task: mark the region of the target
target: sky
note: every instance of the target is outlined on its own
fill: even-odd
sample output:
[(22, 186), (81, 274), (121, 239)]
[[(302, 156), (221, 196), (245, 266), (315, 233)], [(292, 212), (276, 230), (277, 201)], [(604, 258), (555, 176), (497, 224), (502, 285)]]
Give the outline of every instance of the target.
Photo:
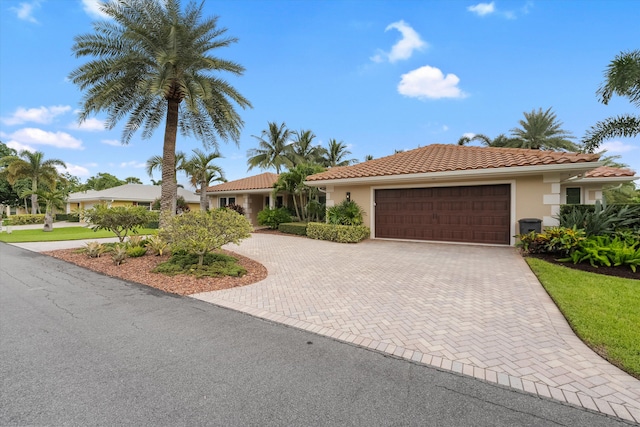
[[(605, 68), (621, 52), (640, 48), (640, 3), (634, 0), (572, 1), (433, 1), (249, 0), (204, 1), (204, 15), (219, 17), (218, 24), (239, 42), (213, 52), (216, 56), (240, 63), (246, 70), (242, 76), (221, 75), (252, 103), (253, 109), (238, 109), (244, 123), (239, 143), (221, 141), (218, 148), (223, 158), (216, 161), (230, 181), (263, 172), (259, 169), (247, 170), (247, 150), (257, 147), (257, 138), (270, 122), (285, 123), (290, 130), (311, 130), (317, 136), (315, 142), (324, 146), (331, 137), (346, 144), (354, 159), (361, 161), (368, 155), (379, 157), (435, 143), (455, 144), (462, 135), (481, 133), (493, 138), (518, 126), (524, 112), (550, 108), (577, 142), (595, 122), (623, 113), (637, 113), (637, 108), (625, 98), (614, 97), (607, 106), (599, 103), (595, 92), (603, 81)], [(120, 143), (122, 125), (107, 131), (104, 126), (105, 115), (96, 115), (78, 125), (77, 115), (83, 93), (68, 79), (69, 73), (89, 59), (75, 58), (71, 51), (75, 36), (92, 33), (92, 22), (102, 19), (96, 0), (0, 0), (0, 140), (15, 149), (42, 150), (46, 157), (64, 160), (68, 172), (84, 180), (105, 171), (122, 179), (133, 176), (151, 184), (144, 165), (151, 156), (162, 154), (163, 125), (147, 140), (138, 132), (127, 146)], [(601, 147), (640, 174), (640, 138), (620, 138), (609, 141)], [(200, 141), (178, 135), (177, 149), (189, 153), (195, 148), (203, 148)]]

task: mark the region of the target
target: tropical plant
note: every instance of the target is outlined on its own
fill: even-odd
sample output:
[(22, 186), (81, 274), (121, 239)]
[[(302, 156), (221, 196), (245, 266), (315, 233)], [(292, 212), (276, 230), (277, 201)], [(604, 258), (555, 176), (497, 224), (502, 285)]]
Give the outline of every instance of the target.
[(202, 266), (205, 254), (219, 249), (224, 245), (230, 243), (238, 244), (243, 240), (249, 237), (253, 227), (246, 218), (232, 210), (226, 209), (217, 209), (212, 211), (192, 211), (171, 218), (168, 226), (162, 230), (162, 237), (169, 241), (173, 251), (181, 251), (198, 256), (198, 266)]
[(288, 223), (292, 221), (292, 217), (287, 209), (283, 207), (272, 209), (268, 207), (259, 212), (258, 211), (257, 220), (259, 225), (264, 225), (272, 229), (278, 229), (279, 225), (283, 223)]
[(90, 61), (70, 73), (70, 80), (85, 92), (79, 117), (81, 123), (94, 113), (107, 112), (106, 128), (113, 129), (120, 120), (127, 117), (122, 136), (122, 144), (128, 143), (136, 131), (142, 127), (142, 138), (150, 138), (157, 127), (165, 123), (163, 147), (161, 205), (163, 210), (175, 214), (177, 187), (175, 176), (176, 139), (179, 127), (182, 135), (191, 135), (206, 145), (217, 146), (218, 140), (238, 142), (243, 123), (234, 106), (251, 107), (250, 102), (218, 75), (223, 71), (240, 76), (245, 69), (239, 64), (212, 56), (211, 52), (237, 42), (236, 38), (224, 37), (227, 30), (217, 26), (217, 18), (203, 18), (203, 3), (190, 2), (182, 12), (180, 0), (121, 0), (100, 3), (101, 12), (112, 19), (93, 22), (94, 32), (76, 37), (72, 49), (77, 57), (93, 57)]
[(325, 167), (347, 166), (354, 163), (358, 163), (356, 159), (347, 159), (346, 157), (350, 156), (352, 153), (347, 149), (347, 145), (342, 142), (332, 138), (328, 142), (328, 148), (325, 150), (326, 152), (323, 163)]
[[(162, 174), (163, 157), (159, 155), (154, 155), (147, 160), (146, 165), (146, 172), (149, 177), (152, 178), (154, 172), (158, 171)], [(177, 175), (179, 171), (184, 171), (186, 162), (187, 161), (185, 152), (180, 151), (176, 151), (175, 156), (174, 170), (175, 170), (174, 175), (177, 183)], [(161, 185), (163, 180), (156, 181), (152, 179), (153, 185)], [(176, 195), (177, 198), (177, 192)]]
[(208, 206), (208, 200), (206, 190), (212, 181), (219, 181), (226, 182), (222, 168), (210, 162), (221, 157), (219, 153), (206, 153), (198, 149), (193, 149), (193, 156), (184, 164), (184, 169), (190, 179), (190, 182), (194, 187), (199, 188), (200, 200), (200, 210), (207, 210)]
[(533, 110), (530, 113), (524, 112), (524, 120), (519, 121), (520, 127), (512, 128), (511, 131), (513, 141), (508, 145), (515, 148), (520, 148), (546, 150), (560, 150), (577, 152), (581, 148), (570, 140), (573, 138), (571, 133), (561, 128), (563, 123), (558, 120), (556, 115), (550, 108), (543, 112), (541, 108), (537, 111)]
[(293, 134), (294, 138), (290, 146), (289, 159), (293, 167), (301, 164), (320, 164), (327, 151), (327, 150), (319, 145), (314, 145), (313, 141), (317, 136), (310, 130), (301, 130), (299, 131), (294, 131)]
[(94, 240), (93, 242), (89, 242), (82, 248), (82, 252), (84, 252), (87, 256), (91, 258), (95, 258), (99, 257), (104, 253), (108, 251), (108, 248), (103, 244)]
[[(640, 49), (619, 53), (610, 64), (605, 72), (605, 81), (596, 92), (600, 102), (607, 105), (614, 94), (628, 98), (636, 107), (640, 107)], [(640, 115), (624, 114), (616, 117), (612, 117), (598, 122), (588, 130), (582, 140), (585, 151), (592, 152), (606, 140), (616, 137), (633, 137), (640, 134)]]
[(250, 170), (256, 166), (262, 169), (275, 168), (276, 173), (280, 173), (282, 167), (288, 167), (292, 165), (290, 158), (291, 147), (289, 142), (292, 132), (286, 128), (286, 124), (284, 122), (279, 125), (275, 122), (268, 122), (268, 129), (262, 131), (261, 136), (252, 135), (252, 137), (258, 140), (258, 148), (249, 149), (247, 153), (248, 158), (247, 162)]
[(319, 190), (315, 187), (310, 187), (304, 184), (307, 176), (324, 171), (322, 166), (310, 164), (301, 164), (294, 167), (287, 172), (280, 174), (277, 181), (274, 185), (273, 195), (279, 192), (289, 192), (293, 197), (294, 209), (297, 217), (302, 221), (308, 220), (308, 212), (307, 208), (310, 201), (317, 197)]
[(604, 266), (610, 267), (625, 266), (629, 266), (635, 273), (640, 265), (640, 243), (629, 243), (617, 237), (605, 236), (593, 236), (580, 243), (576, 249), (568, 257), (558, 260), (562, 262), (572, 261), (575, 264), (583, 262), (589, 262), (593, 267)]
[(128, 256), (128, 250), (125, 245), (121, 244), (116, 244), (110, 249), (112, 259), (115, 265), (121, 265), (125, 261)]
[(457, 144), (461, 146), (469, 144), (471, 142), (476, 140), (481, 142), (482, 144), (487, 146), (491, 146), (492, 140), (487, 136), (483, 134), (474, 134), (472, 135), (464, 135), (458, 140)]
[(131, 258), (140, 257), (145, 255), (147, 251), (146, 247), (142, 246), (128, 247), (124, 246), (126, 247), (126, 255)]
[(154, 254), (158, 256), (162, 256), (169, 248), (168, 242), (158, 235), (155, 235), (148, 238), (145, 247)]
[(128, 184), (143, 184), (143, 182), (137, 177), (135, 177), (131, 176), (133, 177), (128, 177), (123, 180)]
[(618, 230), (630, 228), (640, 231), (640, 205), (610, 205), (606, 203), (597, 202), (594, 206), (593, 210), (576, 207), (562, 210), (558, 216), (559, 224), (562, 227), (583, 229), (588, 237), (598, 235), (612, 235)]
[(330, 207), (327, 211), (327, 220), (328, 224), (357, 226), (362, 225), (363, 221), (364, 210), (354, 201), (345, 199), (339, 204)]
[(82, 187), (82, 191), (91, 190), (96, 190), (98, 191), (106, 189), (112, 188), (126, 184), (126, 181), (120, 179), (113, 175), (109, 173), (100, 172), (100, 173), (87, 179), (86, 183)]
[(514, 138), (510, 138), (503, 134), (498, 135), (494, 140), (483, 134), (474, 134), (472, 135), (464, 135), (458, 140), (457, 144), (463, 146), (461, 145), (466, 145), (475, 140), (480, 141), (484, 145), (490, 147), (514, 147), (519, 145), (519, 141), (515, 140)]
[(31, 182), (31, 187), (30, 191), (31, 201), (31, 210), (32, 214), (38, 213), (38, 196), (39, 184), (51, 185), (58, 180), (59, 176), (56, 166), (66, 168), (66, 164), (62, 160), (56, 159), (44, 159), (44, 153), (39, 151), (31, 152), (27, 150), (21, 150), (17, 156), (6, 156), (0, 159), (0, 164), (7, 164), (2, 173), (6, 173), (6, 177), (9, 183), (13, 186), (20, 178), (28, 178)]
[(113, 232), (118, 238), (120, 242), (123, 242), (129, 233), (135, 233), (137, 229), (145, 226), (150, 220), (150, 213), (146, 208), (137, 206), (119, 206), (110, 208), (103, 204), (99, 204), (92, 208), (85, 211), (85, 219), (93, 230), (108, 230)]
[[(54, 215), (56, 210), (62, 211), (64, 209), (67, 196), (65, 189), (60, 186), (58, 182), (54, 182), (47, 188), (41, 188), (35, 192), (39, 199), (45, 201), (45, 214), (43, 231), (48, 232), (53, 231), (53, 225)], [(33, 191), (29, 190), (20, 196), (25, 197), (34, 193)]]

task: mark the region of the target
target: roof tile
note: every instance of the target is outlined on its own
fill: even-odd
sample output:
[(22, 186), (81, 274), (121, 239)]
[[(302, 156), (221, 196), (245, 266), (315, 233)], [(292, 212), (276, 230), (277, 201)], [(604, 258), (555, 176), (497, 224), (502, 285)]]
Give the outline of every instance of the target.
[(628, 176), (628, 177), (635, 176), (635, 172), (633, 170), (626, 168), (619, 168), (608, 166), (603, 166), (597, 168), (590, 171), (585, 174), (585, 178), (621, 177)]
[(271, 189), (280, 175), (268, 172), (266, 172), (259, 175), (249, 177), (212, 186), (208, 187), (206, 191), (208, 193), (230, 191), (241, 191), (263, 189)]

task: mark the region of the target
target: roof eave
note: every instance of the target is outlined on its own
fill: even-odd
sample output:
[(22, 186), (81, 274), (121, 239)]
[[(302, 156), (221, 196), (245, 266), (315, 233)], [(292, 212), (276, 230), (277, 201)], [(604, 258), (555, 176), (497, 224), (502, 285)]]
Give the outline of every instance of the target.
[(273, 190), (273, 188), (265, 188), (263, 189), (255, 189), (245, 190), (247, 189), (228, 190), (212, 191), (208, 190), (205, 194), (215, 196), (215, 195), (234, 194), (260, 194), (271, 193)]
[(484, 177), (488, 178), (493, 177), (502, 177), (506, 175), (529, 175), (543, 173), (563, 172), (575, 175), (589, 171), (603, 165), (603, 162), (580, 162), (576, 163), (571, 163), (547, 165), (520, 166), (496, 168), (474, 169), (461, 170), (441, 172), (434, 172), (414, 174), (388, 175), (367, 177), (304, 181), (307, 186), (320, 186), (346, 184), (373, 184), (392, 181), (397, 182), (401, 182), (421, 180), (443, 180), (457, 178)]

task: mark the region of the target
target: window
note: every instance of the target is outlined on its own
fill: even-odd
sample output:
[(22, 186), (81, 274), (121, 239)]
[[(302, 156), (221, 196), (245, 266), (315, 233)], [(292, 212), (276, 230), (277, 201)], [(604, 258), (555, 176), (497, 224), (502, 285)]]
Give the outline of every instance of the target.
[(219, 207), (225, 207), (229, 205), (232, 205), (236, 203), (236, 198), (234, 197), (227, 197), (229, 198), (224, 197), (220, 197), (219, 200)]
[(277, 196), (276, 199), (276, 203), (275, 207), (278, 208), (283, 207), (283, 196)]
[(581, 204), (581, 189), (579, 188), (566, 188), (566, 204)]

